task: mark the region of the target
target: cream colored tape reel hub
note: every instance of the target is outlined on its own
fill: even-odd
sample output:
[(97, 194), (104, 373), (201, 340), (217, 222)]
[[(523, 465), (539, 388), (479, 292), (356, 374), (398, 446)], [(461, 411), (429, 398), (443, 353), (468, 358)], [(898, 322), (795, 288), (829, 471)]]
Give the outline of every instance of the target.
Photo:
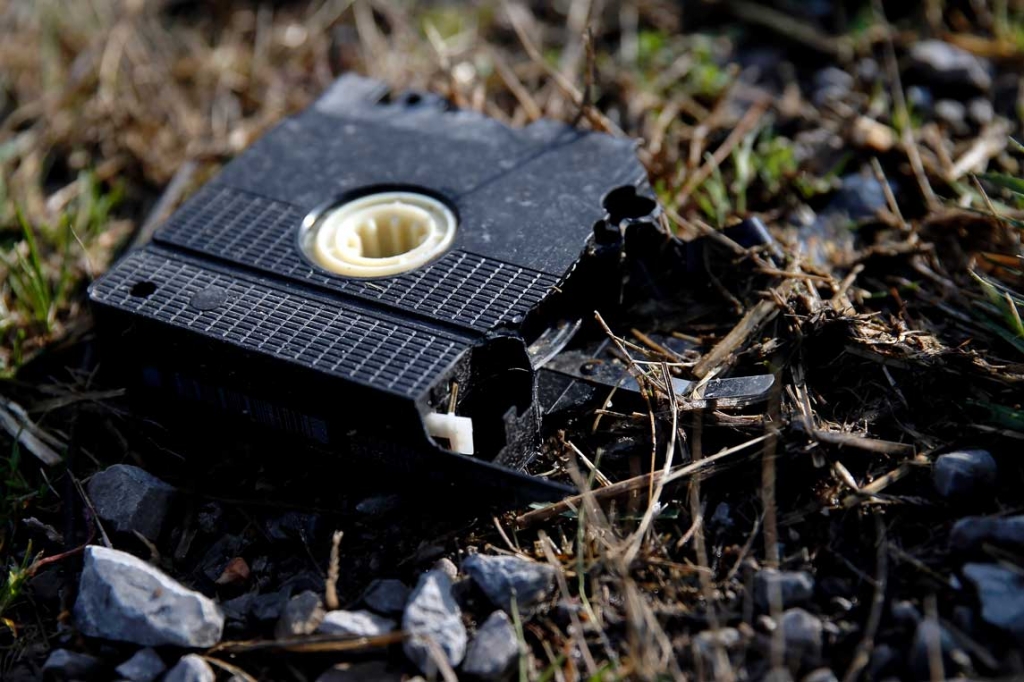
[(456, 218), (450, 209), (438, 200), (422, 194), (396, 191), (368, 195), (327, 210), (303, 237), (302, 246), (311, 259), (326, 270), (344, 276), (362, 278), (392, 276), (412, 270), (431, 261), (449, 248), (456, 233)]

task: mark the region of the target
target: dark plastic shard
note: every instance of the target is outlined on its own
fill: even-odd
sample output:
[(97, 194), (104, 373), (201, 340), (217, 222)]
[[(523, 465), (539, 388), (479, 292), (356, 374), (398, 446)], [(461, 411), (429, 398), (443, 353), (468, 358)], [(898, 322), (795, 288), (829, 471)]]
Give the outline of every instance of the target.
[[(674, 377), (672, 381), (674, 394), (681, 400), (680, 409), (703, 409), (710, 406), (721, 408), (740, 408), (766, 400), (774, 384), (774, 375), (759, 375), (718, 379), (713, 379), (701, 385), (697, 382)], [(609, 359), (607, 353), (597, 357), (587, 351), (569, 350), (558, 355), (545, 365), (543, 372), (556, 373), (595, 386), (639, 395), (640, 385), (624, 364), (616, 359)]]

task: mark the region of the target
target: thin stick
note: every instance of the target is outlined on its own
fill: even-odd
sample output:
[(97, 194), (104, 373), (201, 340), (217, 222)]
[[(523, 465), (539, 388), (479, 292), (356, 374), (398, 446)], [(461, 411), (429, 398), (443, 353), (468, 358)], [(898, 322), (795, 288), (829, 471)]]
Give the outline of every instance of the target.
[(779, 561), (776, 497), (776, 465), (778, 434), (773, 425), (778, 423), (781, 406), (781, 374), (776, 372), (776, 379), (773, 386), (768, 409), (770, 419), (766, 424), (766, 443), (762, 456), (761, 487), (761, 498), (764, 520), (764, 532), (766, 560), (769, 566), (778, 567)]
[(492, 57), (496, 72), (522, 107), (529, 121), (534, 121), (542, 118), (543, 114), (539, 106), (513, 70), (496, 51), (492, 51)]
[(890, 211), (896, 216), (901, 227), (905, 231), (909, 231), (910, 227), (904, 218), (901, 212), (891, 187), (888, 182), (880, 163), (876, 157), (872, 157), (871, 162), (873, 171), (877, 180), (882, 188)]
[(325, 602), (328, 610), (335, 610), (341, 607), (337, 595), (336, 586), (340, 571), (340, 545), (343, 535), (343, 531), (335, 531), (333, 534), (328, 569), (325, 584)]
[(92, 502), (81, 483), (71, 472), (67, 472), (80, 496), (88, 508), (91, 514), (105, 546), (112, 549), (113, 546), (103, 526)]
[(928, 656), (928, 664), (931, 682), (940, 682), (946, 679), (944, 672), (943, 655), (941, 640), (941, 631), (938, 618), (936, 598), (935, 594), (929, 594), (924, 600), (925, 621), (933, 625), (925, 631), (927, 638), (926, 644)]
[(566, 442), (575, 454), (594, 475), (596, 480), (604, 487), (612, 485), (611, 481), (598, 469), (595, 465), (576, 445), (568, 441)]
[[(516, 524), (520, 528), (549, 519), (571, 509), (577, 508), (588, 496), (596, 501), (605, 501), (649, 486), (652, 476), (648, 473), (631, 478), (592, 492), (574, 495), (546, 507), (528, 512), (517, 517)], [(769, 436), (763, 435), (697, 461), (677, 467), (664, 478), (665, 485), (683, 478), (705, 472), (723, 460), (741, 451), (766, 440)]]
[(510, 6), (507, 0), (503, 0), (502, 4), (506, 11), (506, 15), (510, 22), (525, 51), (532, 61), (540, 67), (552, 80), (559, 89), (577, 106), (592, 125), (621, 137), (626, 137), (621, 128), (598, 111), (589, 106), (585, 106), (583, 95), (575, 85), (559, 71), (548, 64), (521, 24), (516, 13)]
[(834, 57), (840, 61), (848, 61), (854, 52), (852, 42), (848, 37), (827, 35), (811, 24), (796, 19), (791, 13), (785, 12), (754, 2), (736, 0), (728, 4), (731, 10), (741, 20), (757, 25), (801, 43), (815, 50)]
[(627, 362), (627, 367), (631, 376), (635, 379), (647, 406), (648, 412), (651, 437), (651, 476), (648, 494), (649, 499), (653, 496), (654, 470), (654, 461), (656, 456), (657, 434), (655, 417), (649, 394), (645, 387), (654, 382), (643, 371), (638, 368), (627, 351), (623, 340), (614, 335), (599, 312), (595, 311), (595, 317), (597, 321)]
[(896, 109), (900, 124), (901, 141), (910, 162), (911, 167), (928, 207), (932, 210), (937, 210), (941, 206), (929, 182), (914, 138), (902, 85), (895, 49), (892, 38), (892, 28), (885, 15), (881, 0), (873, 0), (872, 6), (876, 17), (885, 28), (885, 62)]
[(525, 555), (514, 545), (502, 526), (498, 517), (495, 515), (492, 519), (496, 529), (512, 553), (524, 557)]
[(712, 175), (716, 168), (722, 164), (733, 150), (757, 125), (762, 116), (769, 107), (769, 100), (765, 98), (756, 102), (751, 106), (725, 140), (699, 169), (691, 175), (677, 196), (676, 206), (684, 206), (691, 193)]
[(865, 625), (864, 634), (856, 649), (855, 654), (847, 671), (843, 678), (843, 682), (853, 682), (867, 665), (874, 647), (875, 636), (881, 620), (884, 604), (888, 570), (886, 528), (880, 515), (876, 512), (875, 516), (876, 538), (876, 564), (875, 587), (868, 619)]
[(730, 332), (717, 343), (693, 368), (693, 374), (701, 378), (720, 365), (742, 345), (749, 336), (755, 333), (777, 313), (778, 308), (774, 300), (763, 300), (750, 309)]
[[(538, 534), (539, 544), (547, 562), (555, 571), (556, 584), (563, 599), (571, 602), (572, 598), (566, 581), (563, 567), (552, 550), (553, 543), (542, 529)], [(586, 631), (583, 626), (576, 611), (571, 609), (568, 613), (573, 626), (572, 631), (572, 636), (576, 643), (589, 675), (593, 675), (597, 672), (598, 667), (584, 635)]]
[(213, 657), (207, 656), (202, 656), (203, 660), (214, 667), (219, 668), (232, 675), (232, 679), (236, 678), (244, 682), (257, 682), (255, 678), (239, 667)]
[(15, 440), (31, 454), (48, 466), (52, 466), (61, 463), (61, 456), (55, 451), (53, 447), (64, 447), (61, 443), (41, 429), (33, 422), (29, 418), (25, 412), (17, 403), (0, 399), (0, 426)]
[(865, 437), (852, 434), (819, 430), (812, 430), (810, 434), (815, 440), (842, 447), (850, 447), (880, 454), (901, 455), (913, 454), (915, 450), (914, 445), (905, 443), (900, 443)]
[(207, 651), (207, 655), (219, 653), (234, 654), (265, 650), (282, 650), (301, 653), (342, 652), (355, 652), (386, 647), (404, 640), (407, 634), (399, 630), (388, 634), (372, 637), (356, 637), (329, 635), (318, 635), (269, 640), (224, 641)]
[(423, 638), (427, 645), (428, 652), (432, 662), (436, 667), (444, 682), (458, 682), (458, 678), (451, 666), (444, 651), (432, 636), (425, 636)]
[(662, 475), (658, 477), (652, 476), (652, 481), (657, 477), (657, 484), (649, 498), (647, 508), (639, 526), (629, 543), (624, 562), (627, 567), (633, 562), (642, 547), (644, 538), (653, 520), (657, 505), (665, 485), (665, 481), (671, 469), (675, 450), (678, 425), (678, 410), (676, 404), (676, 396), (668, 367), (663, 365), (662, 370), (669, 393), (668, 397), (672, 412), (672, 422), (670, 439), (666, 449), (665, 460), (662, 470)]

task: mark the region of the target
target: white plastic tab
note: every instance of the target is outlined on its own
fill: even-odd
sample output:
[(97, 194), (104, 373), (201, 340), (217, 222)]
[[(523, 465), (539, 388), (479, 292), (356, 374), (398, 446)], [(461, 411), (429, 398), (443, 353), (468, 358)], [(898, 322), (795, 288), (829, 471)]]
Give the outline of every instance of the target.
[(450, 247), (456, 233), (456, 218), (447, 206), (432, 197), (412, 192), (383, 192), (362, 197), (328, 210), (303, 234), (302, 245), (308, 256), (323, 268), (340, 275), (360, 278), (392, 276), (412, 270), (434, 259)]
[(463, 455), (474, 455), (473, 432), (473, 423), (471, 418), (456, 415), (448, 413), (428, 413), (425, 419), (425, 425), (429, 435), (436, 440), (447, 441), (448, 445), (447, 449)]

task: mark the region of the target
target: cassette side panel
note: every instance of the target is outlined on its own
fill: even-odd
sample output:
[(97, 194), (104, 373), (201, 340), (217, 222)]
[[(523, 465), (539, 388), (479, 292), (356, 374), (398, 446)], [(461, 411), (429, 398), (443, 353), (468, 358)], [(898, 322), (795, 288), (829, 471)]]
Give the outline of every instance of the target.
[(381, 279), (368, 280), (348, 279), (327, 274), (313, 268), (300, 254), (296, 246), (297, 232), (304, 215), (303, 211), (289, 204), (215, 183), (204, 188), (171, 217), (158, 236), (160, 242), (249, 267), (290, 280), (335, 291), (441, 322), (479, 331), (487, 331), (502, 324), (518, 322), (550, 292), (559, 279), (555, 276), (462, 251), (452, 251), (433, 263), (407, 274)]
[(174, 326), (200, 335), (407, 398), (417, 399), (467, 350), (470, 341), (459, 336), (403, 322), (377, 313), (290, 292), (259, 282), (214, 270), (158, 250), (148, 249), (131, 254), (92, 286), (91, 295), (96, 303)]

